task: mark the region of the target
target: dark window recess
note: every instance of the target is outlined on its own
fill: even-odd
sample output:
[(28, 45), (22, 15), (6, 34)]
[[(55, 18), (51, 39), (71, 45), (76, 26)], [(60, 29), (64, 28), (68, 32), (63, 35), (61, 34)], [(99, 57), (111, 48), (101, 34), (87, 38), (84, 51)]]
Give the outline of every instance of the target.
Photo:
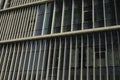
[(116, 4), (117, 14), (118, 25), (120, 25), (120, 14), (119, 16), (120, 12), (120, 0), (116, 0)]
[(54, 7), (53, 3), (49, 3), (47, 6), (47, 10), (45, 22), (44, 33), (45, 34), (50, 34), (51, 32), (52, 19), (53, 13), (53, 7)]
[(106, 13), (105, 11), (106, 17), (106, 26), (112, 26), (116, 24), (115, 13), (115, 8), (113, 3), (115, 2), (109, 2), (105, 4), (105, 9)]
[(3, 9), (4, 8), (5, 0), (1, 0), (0, 7), (0, 9)]
[(61, 30), (61, 24), (62, 12), (62, 1), (57, 0), (56, 2), (56, 6), (55, 19), (53, 31), (53, 33), (59, 33)]
[(63, 28), (63, 32), (66, 32), (71, 30), (71, 17), (72, 9), (71, 11), (72, 7), (72, 0), (65, 0), (65, 8), (64, 19)]
[(45, 5), (43, 4), (44, 5), (40, 5), (39, 9), (40, 8), (39, 10), (37, 23), (36, 28), (35, 35), (41, 35), (42, 31), (43, 22), (45, 9)]

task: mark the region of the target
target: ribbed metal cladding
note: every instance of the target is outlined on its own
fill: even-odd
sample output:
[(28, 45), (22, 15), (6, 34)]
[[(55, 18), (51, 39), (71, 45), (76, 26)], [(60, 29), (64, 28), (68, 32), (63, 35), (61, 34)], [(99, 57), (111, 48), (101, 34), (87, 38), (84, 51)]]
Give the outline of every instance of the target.
[(16, 0), (1, 0), (0, 3), (0, 80), (120, 80), (120, 22), (120, 7), (119, 9), (120, 1), (118, 0)]
[(57, 38), (47, 39), (42, 39), (22, 42), (3, 44), (1, 46), (1, 57), (0, 55), (1, 63), (1, 80), (51, 80), (94, 80), (92, 79), (99, 80), (97, 79), (106, 80), (118, 80), (120, 77), (119, 78), (120, 68), (119, 70), (120, 62), (120, 32), (118, 31), (109, 31), (107, 32), (100, 32), (88, 34), (77, 35), (61, 37)]

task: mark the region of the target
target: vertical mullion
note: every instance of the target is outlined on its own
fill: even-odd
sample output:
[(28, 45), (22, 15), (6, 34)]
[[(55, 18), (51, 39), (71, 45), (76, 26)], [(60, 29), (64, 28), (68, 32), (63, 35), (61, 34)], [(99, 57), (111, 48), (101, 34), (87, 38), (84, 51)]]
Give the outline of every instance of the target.
[(21, 54), (20, 61), (18, 69), (17, 80), (19, 80), (20, 73), (20, 69), (22, 62), (22, 58), (24, 55), (23, 54), (25, 53), (23, 53), (26, 43), (22, 43), (22, 47)]
[(20, 18), (21, 16), (20, 15), (21, 11), (20, 13), (21, 10), (16, 11), (18, 12), (18, 16), (17, 14), (18, 18), (18, 21), (16, 23), (16, 28), (15, 33), (13, 38), (15, 38), (13, 39), (17, 38), (18, 30), (19, 32), (19, 26)]
[(27, 42), (26, 46), (27, 44), (26, 49), (26, 50), (24, 54), (25, 54), (25, 58), (24, 59), (22, 72), (21, 80), (23, 80), (23, 76), (25, 72), (25, 67), (27, 54), (28, 54), (30, 53), (27, 53), (28, 47), (29, 42)]
[[(119, 31), (117, 31), (118, 43), (118, 50), (120, 54), (120, 36), (119, 38), (120, 34), (119, 36)], [(119, 57), (120, 59), (120, 55), (119, 53)]]
[(78, 44), (77, 46), (78, 42), (78, 36), (75, 36), (76, 40), (75, 41), (76, 44), (75, 49), (75, 69), (74, 76), (74, 80), (77, 80), (76, 76), (77, 74), (76, 75), (77, 71), (77, 60), (78, 56), (77, 58), (78, 51), (77, 53), (78, 49), (77, 50)]
[(44, 53), (43, 57), (42, 68), (41, 76), (40, 80), (42, 80), (43, 74), (44, 69), (43, 71), (44, 68), (44, 65), (45, 59), (46, 47), (47, 43), (46, 45), (47, 41), (46, 39), (45, 42)]
[[(14, 44), (14, 49), (11, 62), (10, 69), (8, 75), (5, 76), (9, 78), (7, 79), (11, 79), (9, 77), (10, 74), (11, 76), (12, 72), (11, 70), (13, 66), (13, 62), (15, 58), (15, 53), (16, 55), (15, 50), (17, 49), (16, 45), (18, 44)], [(6, 80), (6, 78), (4, 79)], [(8, 64), (8, 66), (9, 66), (9, 65)]]
[(16, 16), (16, 11), (14, 10), (12, 14), (13, 16), (11, 18), (10, 24), (12, 24), (8, 27), (11, 29), (8, 30), (7, 28), (8, 32), (7, 30), (8, 33), (6, 33), (10, 35), (6, 35), (5, 39), (11, 39), (12, 34), (14, 27), (14, 22), (16, 17), (15, 14)]
[(92, 18), (93, 24), (93, 28), (95, 28), (94, 24), (95, 26), (95, 23), (94, 18), (95, 20), (94, 15), (94, 11), (95, 13), (94, 8), (94, 0), (92, 0)]
[[(3, 26), (3, 30), (0, 31), (2, 31), (2, 35), (5, 35), (5, 31), (6, 27), (5, 25), (5, 21), (8, 17), (7, 18), (8, 15), (7, 14), (3, 12), (4, 15), (2, 20), (3, 20), (1, 27), (2, 26)], [(4, 36), (1, 36), (1, 40), (4, 40)], [(10, 16), (10, 13), (9, 14)]]
[(18, 13), (16, 9), (15, 13), (14, 17), (15, 15), (15, 18), (13, 24), (13, 28), (11, 32), (11, 39), (13, 39), (13, 37), (15, 34), (14, 35), (15, 31), (16, 26), (17, 28), (16, 24), (18, 20), (18, 18), (17, 13)]
[(29, 23), (31, 12), (31, 7), (26, 9), (29, 11), (28, 12), (27, 17), (28, 15), (27, 19), (25, 27), (26, 25), (26, 27), (24, 35), (24, 37), (27, 37), (28, 33), (29, 25), (31, 23)]
[(42, 28), (43, 26), (42, 30), (42, 34), (41, 35), (45, 34), (44, 33), (44, 30), (46, 18), (47, 12), (47, 3), (45, 3), (45, 9), (43, 22), (43, 24)]
[(64, 80), (65, 72), (65, 64), (66, 52), (66, 39), (65, 37), (65, 41), (64, 52), (64, 58), (63, 67), (63, 71), (62, 80)]
[(49, 52), (48, 61), (47, 69), (46, 80), (48, 80), (49, 69), (50, 61), (51, 50), (51, 46), (52, 40), (50, 40)]
[(104, 20), (104, 27), (106, 27), (106, 19), (105, 8), (105, 0), (103, 0), (103, 8)]
[[(82, 31), (84, 28), (84, 0), (82, 0)], [(81, 73), (81, 75), (82, 75), (82, 74)]]
[(53, 79), (54, 73), (54, 69), (55, 59), (56, 51), (57, 39), (55, 39), (55, 44), (53, 56), (52, 65), (52, 73), (51, 77), (52, 75), (51, 80), (55, 80)]
[(71, 24), (71, 31), (73, 31), (73, 26), (74, 20), (73, 22), (74, 18), (74, 7), (75, 3), (74, 5), (74, 0), (72, 0), (72, 13)]
[(70, 37), (70, 50), (69, 63), (69, 71), (68, 76), (68, 80), (71, 80), (71, 65), (72, 53), (73, 55), (72, 50), (72, 37)]
[[(1, 13), (1, 24), (0, 22), (1, 26), (1, 31), (0, 40), (2, 40), (2, 35), (4, 32), (3, 33), (4, 27), (2, 26), (5, 18), (5, 14), (3, 13)], [(3, 18), (4, 18), (4, 19), (3, 20)]]
[(41, 40), (39, 45), (40, 45), (39, 53), (38, 62), (38, 63), (36, 75), (36, 80), (38, 80), (38, 77), (39, 67), (41, 64), (40, 63), (41, 51), (42, 46), (41, 45), (42, 45), (42, 41)]
[[(7, 18), (5, 20), (4, 24), (5, 30), (4, 28), (4, 32), (3, 36), (4, 34), (3, 39), (4, 41), (6, 39), (6, 35), (9, 36), (5, 33), (10, 32), (8, 30), (8, 26), (7, 25), (9, 25), (9, 28), (11, 23), (10, 21), (12, 20), (11, 16), (14, 15), (12, 13), (10, 17), (10, 15), (8, 14), (6, 14)], [(9, 12), (11, 13), (13, 12)], [(7, 22), (8, 21), (10, 22)], [(7, 23), (8, 23), (9, 24), (7, 24)]]
[(28, 28), (28, 32), (27, 37), (31, 36), (30, 35), (31, 23), (33, 12), (33, 7), (31, 7), (30, 14), (31, 12), (30, 16), (29, 21), (28, 25), (29, 24)]
[(81, 35), (81, 66), (80, 64), (81, 68), (80, 72), (81, 71), (80, 77), (82, 78), (79, 80), (83, 80), (83, 35)]
[[(7, 69), (10, 57), (12, 53), (11, 50), (12, 52), (12, 43), (10, 46), (10, 51), (7, 53), (9, 53), (7, 58), (6, 61), (6, 66), (4, 66), (4, 71), (3, 69), (4, 75), (3, 76), (3, 80), (5, 80), (5, 78), (7, 73)], [(14, 47), (15, 49), (15, 46)], [(1, 78), (1, 80), (2, 80), (2, 79)]]
[(17, 25), (19, 22), (19, 10), (17, 10), (16, 13), (16, 17), (15, 21), (16, 21), (14, 26), (15, 26), (14, 32), (12, 38), (13, 39), (14, 39), (16, 34), (18, 34), (16, 32), (18, 29)]
[(105, 45), (106, 51), (105, 52), (105, 56), (106, 62), (105, 60), (106, 66), (107, 77), (106, 75), (107, 79), (108, 80), (109, 80), (108, 74), (109, 76), (108, 71), (108, 58), (107, 54), (108, 56), (107, 49), (107, 38), (106, 40), (107, 37), (105, 32)]
[(26, 23), (28, 16), (28, 8), (25, 8), (25, 12), (24, 10), (25, 14), (24, 20), (26, 21), (23, 21), (23, 28), (21, 36), (22, 39), (24, 37), (26, 28), (28, 27), (26, 25), (27, 21)]
[[(35, 46), (34, 41), (29, 42), (31, 43), (31, 48), (29, 56), (28, 66), (27, 67), (27, 71), (26, 78), (24, 79), (28, 80), (29, 78), (29, 76), (30, 72), (29, 72), (31, 60), (32, 58), (31, 59), (32, 55), (33, 46), (34, 44)], [(22, 79), (21, 78), (21, 80), (22, 80)]]
[[(3, 55), (5, 50), (5, 45), (3, 45), (2, 48), (1, 52), (0, 63), (1, 63), (3, 59)], [(2, 63), (1, 66), (2, 68)]]
[(116, 80), (115, 77), (115, 66), (114, 55), (114, 51), (113, 46), (114, 48), (113, 43), (113, 37), (112, 32), (110, 32), (111, 36), (111, 40), (112, 48), (112, 56), (113, 66), (112, 64), (113, 68), (113, 79)]
[(100, 65), (99, 64), (100, 68), (100, 80), (102, 80), (102, 72), (101, 69), (102, 71), (101, 66), (102, 62), (101, 57), (101, 46), (102, 48), (101, 41), (101, 37), (100, 36), (101, 34), (99, 32), (99, 57), (100, 57), (99, 61)]
[(17, 38), (19, 38), (22, 26), (22, 22), (24, 14), (24, 12), (22, 8), (21, 11), (20, 17), (21, 16), (19, 23), (19, 27), (18, 25), (19, 29), (18, 34), (17, 33)]
[(6, 60), (7, 55), (8, 43), (7, 45), (4, 55), (5, 53), (5, 55), (2, 68), (1, 71), (1, 73), (0, 80), (2, 80), (4, 74), (2, 73), (4, 73), (4, 69)]
[(52, 20), (52, 25), (51, 30), (51, 34), (53, 34), (53, 30), (55, 21), (55, 17), (56, 7), (56, 1), (54, 1), (54, 7)]
[[(18, 43), (18, 47), (17, 54), (15, 62), (15, 66), (13, 72), (13, 73), (12, 77), (9, 73), (8, 78), (9, 80), (11, 76), (12, 79), (12, 80), (16, 80), (14, 79), (15, 75), (15, 71), (16, 72), (15, 70), (17, 65), (17, 60), (19, 55), (20, 47), (20, 43)], [(12, 67), (11, 65), (10, 72), (12, 68)]]
[(37, 45), (37, 41), (35, 41), (35, 49), (33, 62), (32, 68), (31, 79), (32, 80), (33, 78), (33, 76), (34, 72), (33, 74), (34, 70), (34, 67), (35, 63), (34, 65), (35, 61), (35, 58), (37, 53), (36, 52), (38, 43)]
[(93, 80), (95, 80), (95, 34), (93, 34)]
[(18, 30), (16, 36), (16, 38), (19, 38), (20, 30), (21, 28), (20, 23), (21, 25), (21, 20), (23, 16), (20, 15), (23, 15), (23, 10), (21, 9), (19, 10), (19, 14), (20, 18), (19, 16), (19, 22), (17, 26)]
[(62, 15), (61, 28), (61, 34), (63, 31), (64, 20), (64, 16), (65, 10), (64, 12), (65, 8), (65, 0), (61, 1), (63, 2), (62, 5), (63, 3), (62, 8), (63, 6), (62, 11)]
[(23, 18), (21, 19), (22, 23), (19, 25), (21, 26), (19, 38), (22, 38), (22, 33), (25, 33), (23, 32), (24, 26), (25, 21), (24, 23), (26, 15), (26, 8), (23, 8), (23, 16), (22, 14)]
[(87, 35), (87, 55), (86, 53), (87, 57), (87, 60), (86, 58), (87, 64), (87, 80), (89, 80), (89, 54), (90, 56), (89, 51), (89, 37), (88, 36), (90, 35)]
[[(59, 50), (59, 54), (58, 63), (57, 76), (57, 80), (59, 80), (59, 77), (60, 73), (59, 75), (60, 71), (60, 65), (61, 53), (61, 39), (60, 37), (60, 41)], [(62, 45), (62, 47), (63, 47), (63, 46)]]
[(39, 6), (37, 6), (36, 16), (35, 23), (34, 27), (33, 36), (35, 36), (36, 28), (38, 20), (39, 8)]

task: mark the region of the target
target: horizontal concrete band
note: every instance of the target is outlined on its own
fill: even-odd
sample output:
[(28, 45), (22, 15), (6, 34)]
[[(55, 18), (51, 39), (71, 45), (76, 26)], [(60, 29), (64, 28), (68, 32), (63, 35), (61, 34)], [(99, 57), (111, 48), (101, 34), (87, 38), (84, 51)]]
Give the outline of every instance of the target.
[(37, 4), (41, 4), (47, 2), (51, 2), (55, 0), (41, 0), (43, 1), (39, 1), (28, 3), (21, 5), (16, 6), (7, 8), (5, 9), (1, 9), (0, 12), (3, 12), (11, 10), (17, 9), (25, 7), (32, 6)]
[(92, 29), (81, 30), (69, 32), (58, 33), (45, 35), (36, 36), (24, 38), (15, 39), (9, 40), (0, 41), (0, 44), (7, 43), (11, 43), (16, 42), (24, 41), (28, 40), (26, 41), (31, 40), (39, 39), (48, 38), (59, 37), (73, 35), (78, 34), (82, 34), (96, 32), (104, 31), (115, 30), (120, 30), (120, 26), (111, 26), (109, 27), (104, 27)]

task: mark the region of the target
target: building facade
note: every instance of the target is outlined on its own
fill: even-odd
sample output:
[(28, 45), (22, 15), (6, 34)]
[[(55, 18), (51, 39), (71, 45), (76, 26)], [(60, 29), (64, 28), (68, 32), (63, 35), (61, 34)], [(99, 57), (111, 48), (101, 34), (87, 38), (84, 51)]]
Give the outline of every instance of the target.
[(0, 80), (120, 80), (120, 14), (120, 0), (0, 0)]

